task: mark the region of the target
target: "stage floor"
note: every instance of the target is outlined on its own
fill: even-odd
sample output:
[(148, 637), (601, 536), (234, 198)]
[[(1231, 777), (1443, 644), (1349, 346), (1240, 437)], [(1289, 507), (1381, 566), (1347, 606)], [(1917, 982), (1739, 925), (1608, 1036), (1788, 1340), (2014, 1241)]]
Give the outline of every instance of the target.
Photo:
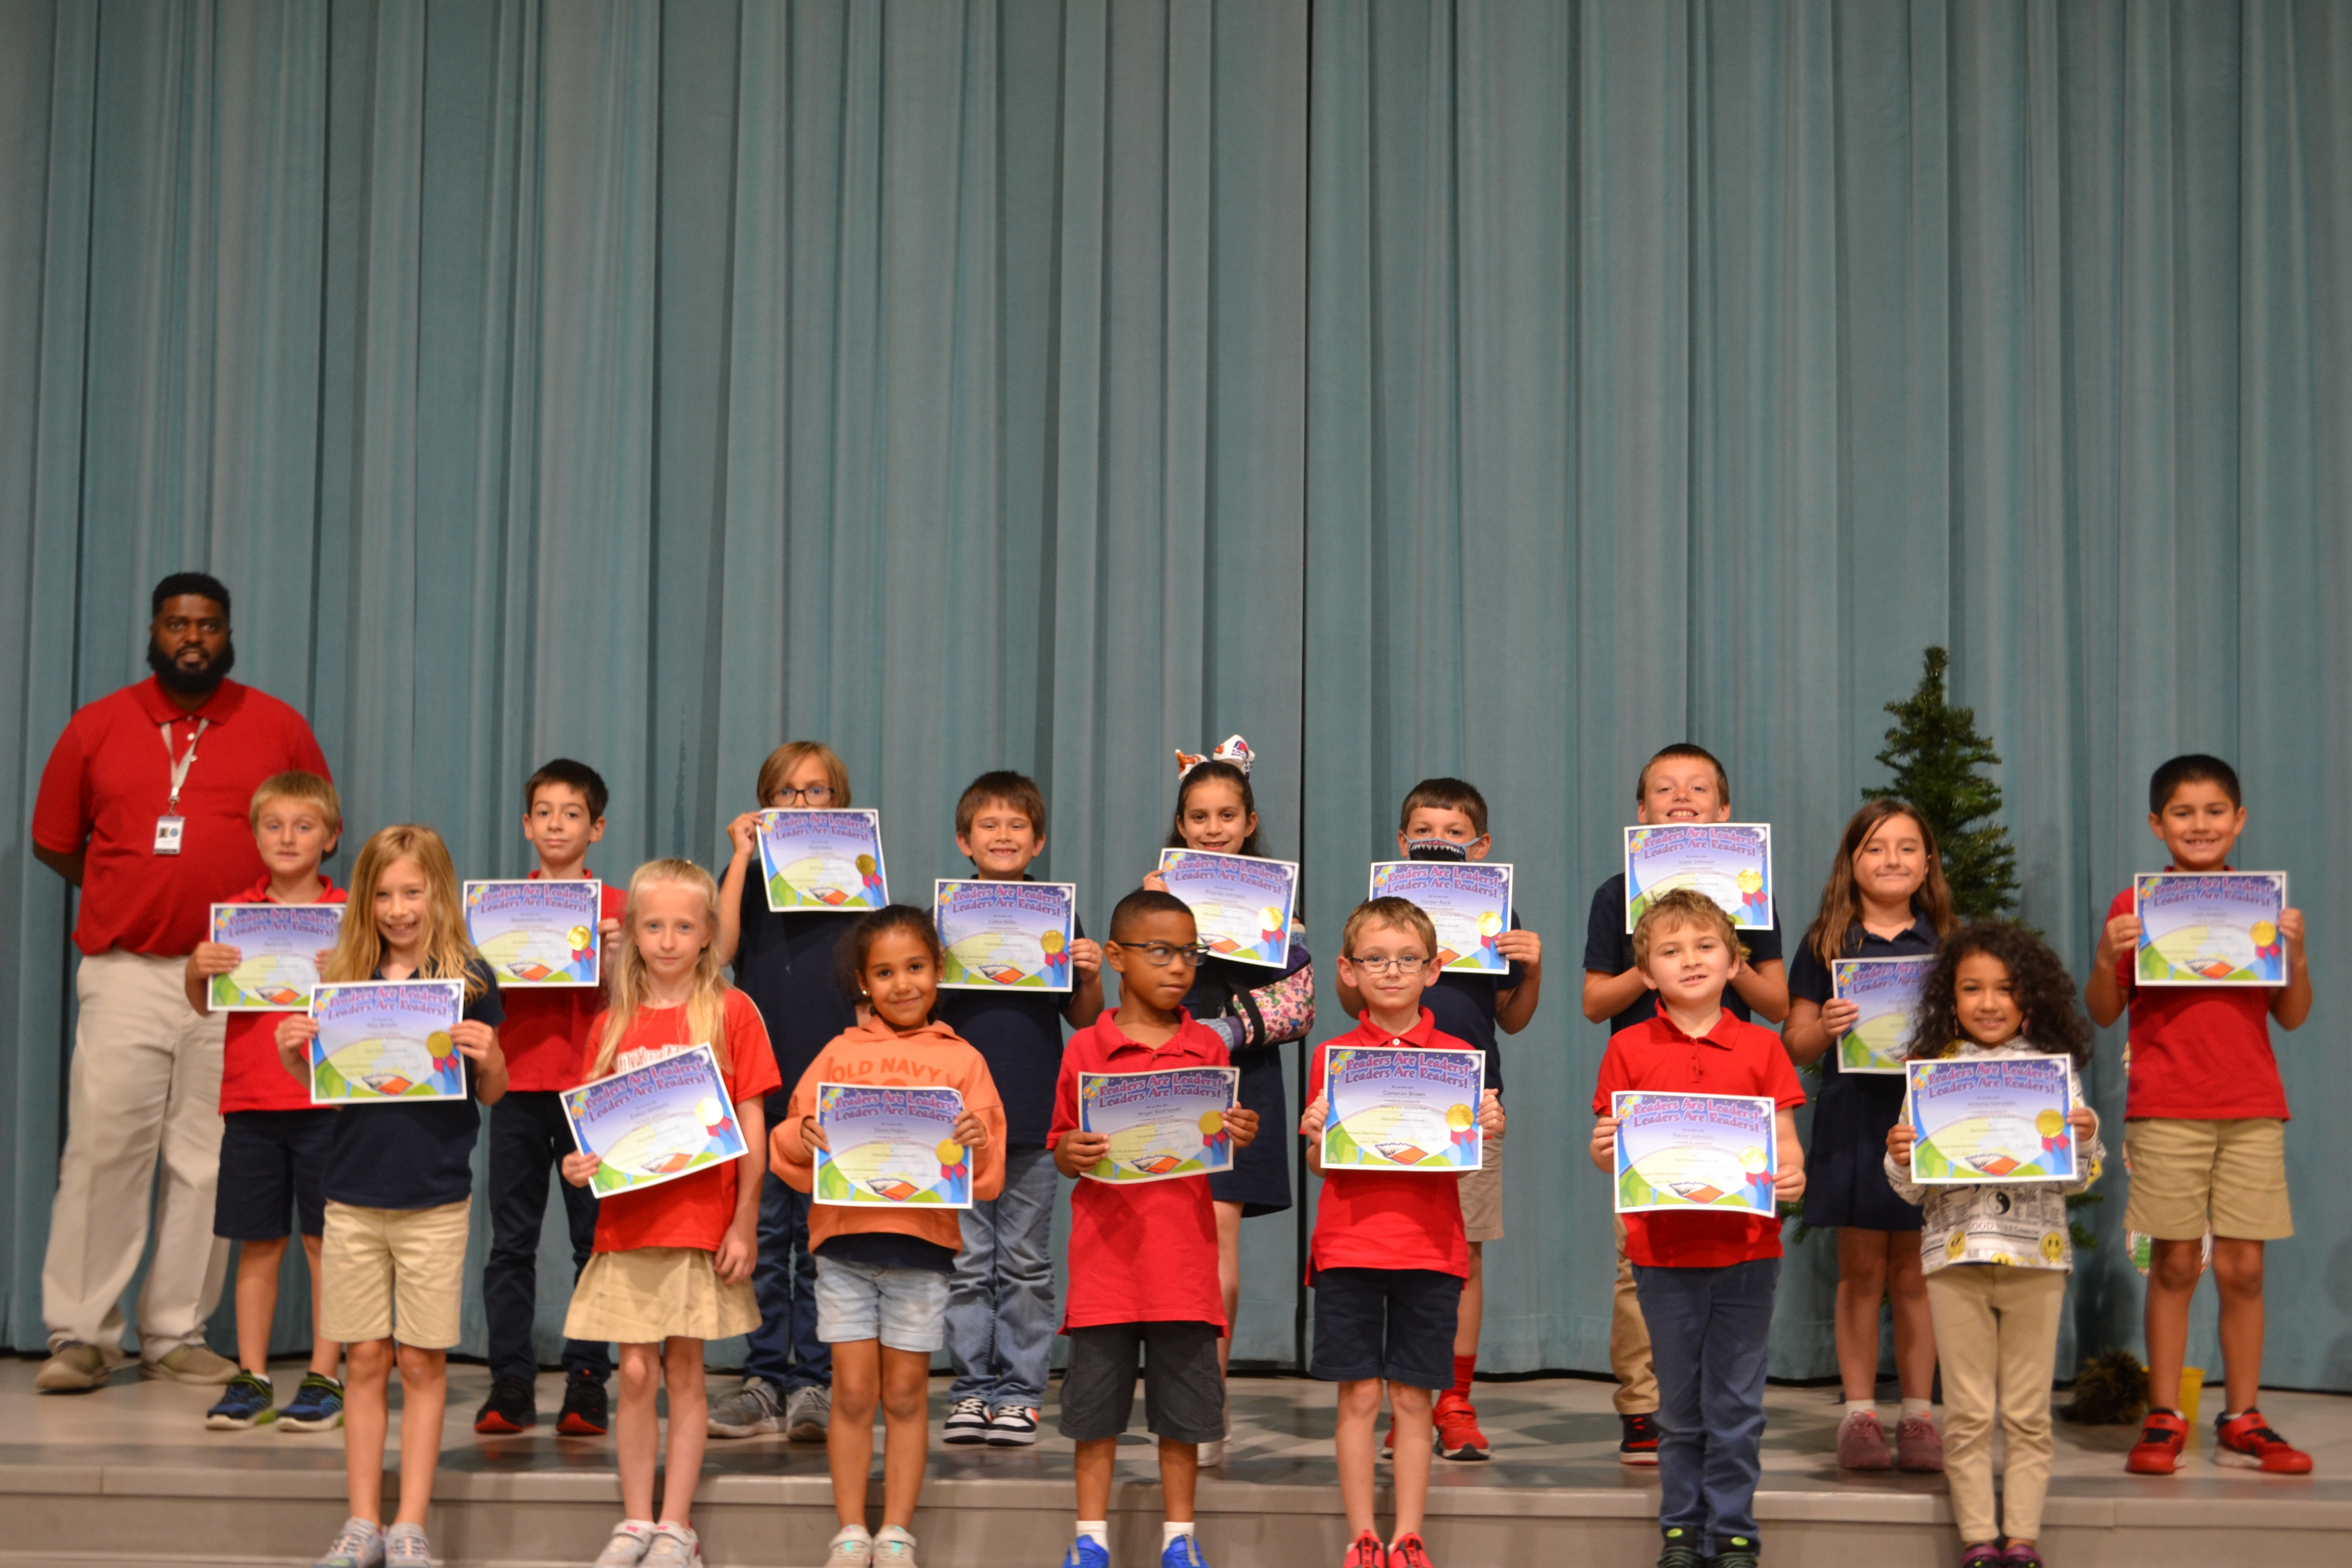
[[(90, 1395), (35, 1395), (31, 1359), (0, 1361), (0, 1492), (17, 1528), (0, 1540), (0, 1561), (30, 1556), (96, 1563), (194, 1556), (221, 1563), (306, 1560), (341, 1518), (341, 1435), (205, 1432), (200, 1423), (213, 1391), (139, 1381), (128, 1372)], [(2204, 1431), (2181, 1475), (2151, 1480), (2122, 1472), (2130, 1429), (2059, 1426), (2045, 1539), (2070, 1563), (2341, 1562), (2352, 1531), (2352, 1398), (2278, 1393), (2265, 1396), (2265, 1413), (2317, 1461), (2313, 1477), (2280, 1478), (2214, 1466)], [(1567, 1378), (1480, 1384), (1481, 1422), (1496, 1446), (1491, 1463), (1436, 1465), (1428, 1535), (1441, 1563), (1485, 1563), (1578, 1545), (1629, 1565), (1654, 1552), (1655, 1471), (1620, 1466), (1611, 1384)], [(453, 1366), (435, 1538), (449, 1562), (585, 1562), (618, 1513), (610, 1439), (476, 1436), (469, 1419), (488, 1382), (482, 1367)], [(1232, 1458), (1202, 1479), (1202, 1542), (1219, 1566), (1336, 1559), (1344, 1541), (1330, 1451), (1331, 1391), (1300, 1378), (1240, 1377), (1234, 1383)], [(1944, 1563), (1954, 1546), (1940, 1477), (1841, 1474), (1830, 1460), (1839, 1406), (1823, 1389), (1772, 1388), (1759, 1511), (1769, 1557), (1811, 1561), (1864, 1544), (1879, 1563)], [(1070, 1445), (1051, 1434), (1028, 1451), (934, 1447), (919, 1529), (926, 1565), (1057, 1561), (1072, 1510)], [(833, 1526), (823, 1447), (769, 1438), (711, 1442), (698, 1514), (713, 1564), (817, 1562)], [(1151, 1447), (1139, 1432), (1122, 1448), (1117, 1503), (1120, 1562), (1155, 1561), (1158, 1515)], [(561, 1385), (551, 1375), (540, 1387), (542, 1415), (551, 1421)], [(945, 1411), (945, 1378), (932, 1388), (934, 1432)], [(291, 1363), (278, 1370), (282, 1398), (300, 1375)]]

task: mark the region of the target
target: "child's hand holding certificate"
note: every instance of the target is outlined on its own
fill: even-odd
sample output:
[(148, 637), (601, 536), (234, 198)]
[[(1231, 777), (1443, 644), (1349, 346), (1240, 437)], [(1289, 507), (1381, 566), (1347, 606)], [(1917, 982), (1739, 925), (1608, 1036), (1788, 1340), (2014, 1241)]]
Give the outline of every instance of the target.
[(1073, 986), (1070, 950), (1076, 936), (1076, 885), (1061, 883), (940, 879), (935, 882), (934, 917), (944, 954), (940, 989), (991, 990), (1012, 987), (1069, 993)]
[(964, 1113), (961, 1095), (951, 1088), (917, 1088), (820, 1083), (814, 1120), (822, 1139), (814, 1146), (814, 1203), (856, 1206), (927, 1205), (963, 1209), (972, 1205), (970, 1149), (955, 1136)]
[(2142, 873), (2135, 878), (2135, 908), (2141, 925), (2134, 970), (2141, 985), (2207, 985), (2279, 986), (2287, 984), (2285, 948), (2280, 927), (2287, 906), (2287, 876), (2282, 872)]
[(1771, 1098), (1619, 1090), (1612, 1097), (1612, 1112), (1616, 1121), (1614, 1165), (1617, 1214), (1706, 1209), (1769, 1217), (1778, 1214), (1778, 1112)]
[(457, 979), (320, 983), (312, 992), (309, 1014), (317, 1029), (308, 1045), (312, 1104), (336, 1106), (466, 1099), (467, 1091), (462, 1057), (452, 1035), (463, 1019), (465, 984)]
[(658, 1185), (744, 1155), (748, 1152), (714, 1054), (707, 1043), (663, 1058), (562, 1092), (561, 1103), (579, 1151), (600, 1160), (588, 1185), (597, 1197)]
[(1239, 1069), (1225, 1067), (1181, 1068), (1129, 1073), (1078, 1073), (1078, 1131), (1108, 1137), (1107, 1153), (1083, 1174), (1088, 1179), (1123, 1184), (1153, 1182), (1232, 1170), (1235, 1145), (1228, 1125), (1237, 1090)]
[(319, 978), (318, 957), (335, 944), (345, 906), (339, 904), (285, 905), (264, 903), (211, 905), (211, 942), (236, 949), (234, 968), (209, 977), (207, 1005), (215, 1013), (283, 1011), (306, 1008)]
[(814, 910), (871, 911), (889, 903), (877, 812), (864, 809), (811, 810), (768, 809), (759, 813), (757, 840), (768, 906), (772, 911)]
[(1321, 1163), (1327, 1173), (1344, 1170), (1459, 1173), (1482, 1168), (1484, 1136), (1479, 1112), (1484, 1100), (1484, 1051), (1408, 1048), (1384, 1049), (1333, 1047), (1325, 1055), (1324, 1097), (1328, 1103), (1322, 1131)]
[(1838, 959), (1831, 964), (1834, 998), (1853, 1002), (1859, 1012), (1855, 1021), (1835, 1043), (1840, 1073), (1899, 1076), (1905, 1071), (1905, 1059), (1911, 1044), (1913, 1015), (1936, 961), (1933, 955), (1886, 959)]
[(2018, 1056), (1973, 1060), (1921, 1060), (1909, 1063), (1906, 1121), (1916, 1132), (1910, 1156), (1913, 1181), (1925, 1184), (2072, 1181), (2077, 1174), (2077, 1150), (2071, 1121), (2074, 1108), (2067, 1060), (2063, 1057)]

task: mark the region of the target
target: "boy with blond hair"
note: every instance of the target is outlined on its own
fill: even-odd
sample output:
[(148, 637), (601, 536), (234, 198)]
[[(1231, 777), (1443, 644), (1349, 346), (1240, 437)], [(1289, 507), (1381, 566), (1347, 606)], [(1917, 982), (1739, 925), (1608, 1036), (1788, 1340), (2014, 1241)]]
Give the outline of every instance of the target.
[[(1625, 1215), (1626, 1249), (1654, 1354), (1659, 1393), (1662, 1568), (1757, 1568), (1759, 1554), (1753, 1497), (1759, 1475), (1768, 1341), (1782, 1245), (1778, 1217), (1696, 1210)], [(1613, 1169), (1617, 1125), (1612, 1095), (1621, 1090), (1771, 1098), (1777, 1107), (1777, 1198), (1785, 1203), (1802, 1195), (1805, 1173), (1793, 1115), (1805, 1098), (1777, 1033), (1734, 1016), (1723, 1004), (1747, 954), (1727, 913), (1696, 889), (1677, 889), (1654, 900), (1632, 932), (1634, 965), (1658, 1004), (1652, 1016), (1612, 1037), (1595, 1089), (1591, 1160), (1603, 1172)]]

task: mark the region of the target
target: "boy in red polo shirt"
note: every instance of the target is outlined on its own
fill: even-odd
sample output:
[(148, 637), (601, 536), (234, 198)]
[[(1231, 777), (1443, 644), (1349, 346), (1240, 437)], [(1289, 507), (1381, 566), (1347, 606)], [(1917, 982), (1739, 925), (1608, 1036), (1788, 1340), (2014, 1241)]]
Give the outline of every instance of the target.
[[(224, 1123), (214, 1220), (215, 1236), (240, 1243), (235, 1287), (240, 1369), (205, 1415), (208, 1430), (246, 1430), (270, 1422), (291, 1431), (331, 1430), (342, 1420), (343, 1389), (336, 1376), (342, 1346), (317, 1333), (326, 1157), (336, 1110), (312, 1106), (305, 1087), (284, 1071), (274, 1041), (281, 1013), (236, 1012), (226, 1017), (220, 1105)], [(320, 873), (320, 862), (336, 848), (343, 820), (333, 784), (317, 773), (296, 770), (275, 774), (257, 787), (248, 807), (256, 845), (268, 872), (254, 887), (223, 902), (244, 905), (343, 905), (347, 894)], [(314, 1334), (310, 1368), (288, 1408), (277, 1411), (268, 1367), (269, 1344), (290, 1217), (299, 1228), (309, 1268)], [(213, 977), (233, 973), (244, 959), (236, 946), (206, 940), (194, 946), (184, 968), (184, 987), (190, 1005), (209, 1017)]]
[[(1383, 897), (1358, 906), (1342, 930), (1339, 982), (1366, 1007), (1354, 1031), (1316, 1047), (1311, 1059), (1308, 1096), (1298, 1131), (1308, 1139), (1308, 1164), (1323, 1179), (1307, 1265), (1316, 1300), (1311, 1376), (1338, 1382), (1335, 1446), (1343, 1502), (1352, 1540), (1343, 1568), (1431, 1568), (1422, 1534), (1431, 1468), (1434, 1395), (1454, 1385), (1453, 1353), (1469, 1254), (1457, 1173), (1323, 1171), (1320, 1142), (1328, 1107), (1324, 1087), (1327, 1054), (1334, 1047), (1469, 1050), (1466, 1042), (1439, 1031), (1422, 997), (1435, 979), (1436, 932), (1427, 914), (1402, 898)], [(1385, 1383), (1392, 1413), (1395, 1537), (1384, 1547), (1375, 1529), (1375, 1428)], [(1486, 1140), (1501, 1139), (1505, 1121), (1496, 1089), (1483, 1089), (1477, 1120)]]
[[(1219, 1278), (1215, 1220), (1205, 1174), (1133, 1185), (1080, 1180), (1073, 1194), (1064, 1329), (1071, 1346), (1060, 1405), (1059, 1431), (1076, 1444), (1077, 1531), (1063, 1568), (1108, 1568), (1108, 1504), (1116, 1446), (1131, 1415), (1139, 1350), (1150, 1346), (1145, 1371), (1147, 1426), (1157, 1436), (1165, 1514), (1160, 1561), (1164, 1568), (1205, 1568), (1192, 1524), (1199, 1445), (1223, 1436), (1224, 1395), (1216, 1351), (1226, 1328)], [(1048, 1142), (1062, 1174), (1079, 1178), (1108, 1155), (1108, 1135), (1078, 1131), (1078, 1074), (1230, 1066), (1223, 1038), (1195, 1021), (1182, 1006), (1202, 952), (1191, 909), (1169, 893), (1139, 889), (1116, 906), (1103, 958), (1119, 978), (1119, 1006), (1073, 1036), (1063, 1054)], [(1225, 1112), (1225, 1130), (1237, 1149), (1250, 1144), (1258, 1131), (1256, 1113), (1236, 1106)]]
[[(490, 1390), (475, 1420), (476, 1432), (493, 1435), (518, 1433), (536, 1424), (537, 1357), (533, 1348), (538, 1254), (551, 1175), (576, 1148), (560, 1103), (562, 1091), (578, 1085), (583, 1054), (605, 1000), (603, 987), (533, 989), (517, 986), (503, 992), (507, 1016), (499, 1032), (509, 1073), (508, 1094), (490, 1108), (487, 1196), (492, 1232), (483, 1280)], [(561, 757), (546, 763), (526, 780), (523, 832), (539, 858), (530, 878), (566, 880), (592, 878), (585, 856), (604, 833), (608, 787), (594, 768)], [(607, 1428), (611, 1354), (606, 1345), (566, 1339), (561, 1354), (565, 1381), (556, 1431), (566, 1436), (601, 1436)], [(593, 1247), (599, 1205), (587, 1189), (559, 1182), (577, 1279)], [(600, 892), (600, 942), (608, 948), (618, 938), (626, 903), (626, 888), (605, 883)]]
[[(2173, 1474), (2188, 1432), (2178, 1407), (2189, 1310), (2210, 1228), (2226, 1384), (2224, 1408), (2216, 1414), (2215, 1460), (2279, 1473), (2307, 1474), (2313, 1460), (2269, 1428), (2257, 1409), (2264, 1327), (2264, 1243), (2293, 1235), (2284, 1154), (2287, 1101), (2272, 1046), (2269, 1022), (2292, 1031), (2305, 1020), (2313, 1004), (2300, 910), (2284, 909), (2270, 937), (2283, 947), (2285, 984), (2271, 987), (2242, 985), (2138, 987), (2134, 970), (2141, 931), (2132, 887), (2114, 899), (2086, 986), (2088, 1013), (2104, 1028), (2129, 1011), (2126, 1155), (2130, 1178), (2125, 1226), (2152, 1238), (2145, 1311), (2149, 1410), (2126, 1466), (2134, 1474)], [(2188, 754), (2167, 761), (2151, 777), (2149, 827), (2168, 851), (2169, 872), (2224, 872), (2245, 822), (2240, 781), (2230, 763), (2210, 754)]]
[[(1626, 1246), (1660, 1386), (1661, 1568), (1755, 1568), (1759, 1558), (1753, 1496), (1759, 1474), (1768, 1340), (1782, 1247), (1778, 1218), (1693, 1211), (1625, 1215)], [(1804, 1167), (1793, 1114), (1805, 1097), (1776, 1033), (1734, 1016), (1723, 1007), (1723, 994), (1748, 956), (1726, 912), (1697, 890), (1680, 888), (1651, 903), (1632, 934), (1634, 964), (1659, 1004), (1655, 1015), (1613, 1035), (1604, 1054), (1593, 1101), (1592, 1161), (1603, 1172), (1613, 1169), (1617, 1120), (1611, 1112), (1614, 1091), (1635, 1090), (1771, 1098), (1777, 1109), (1777, 1197), (1790, 1202), (1804, 1191)]]

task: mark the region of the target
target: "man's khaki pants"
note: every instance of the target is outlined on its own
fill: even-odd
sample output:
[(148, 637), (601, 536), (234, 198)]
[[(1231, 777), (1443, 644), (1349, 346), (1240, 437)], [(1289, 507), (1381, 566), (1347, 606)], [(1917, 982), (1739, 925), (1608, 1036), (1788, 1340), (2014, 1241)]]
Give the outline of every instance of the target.
[(140, 1355), (151, 1362), (201, 1338), (221, 1292), (227, 1246), (212, 1235), (223, 1121), (218, 1111), (226, 1019), (197, 1016), (183, 992), (184, 959), (111, 951), (81, 958), (76, 973), (79, 1009), (70, 1070), (68, 1131), (51, 1217), (43, 1277), (44, 1310), (51, 1351), (69, 1340), (92, 1344), (114, 1365), (124, 1361), (121, 1298), (137, 1270), (148, 1237), (151, 1192), (154, 1194), (155, 1251), (137, 1302)]

